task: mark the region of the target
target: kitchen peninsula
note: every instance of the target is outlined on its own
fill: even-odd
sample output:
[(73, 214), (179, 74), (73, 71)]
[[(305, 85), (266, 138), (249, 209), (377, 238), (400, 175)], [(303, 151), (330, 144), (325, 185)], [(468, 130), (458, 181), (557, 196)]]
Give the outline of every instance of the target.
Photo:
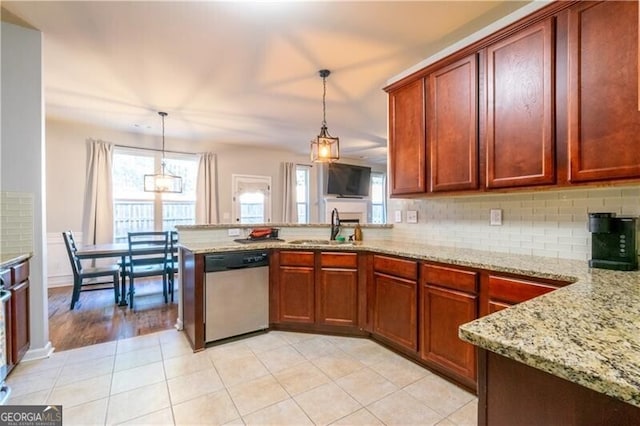
[[(516, 360), (540, 373), (544, 372), (609, 399), (625, 409), (627, 419), (640, 417), (640, 328), (640, 273), (590, 270), (586, 262), (405, 243), (393, 239), (393, 234), (389, 228), (364, 228), (365, 241), (358, 244), (292, 244), (291, 240), (320, 235), (325, 239), (329, 229), (327, 225), (309, 226), (307, 235), (302, 228), (282, 228), (280, 234), (285, 242), (266, 242), (253, 245), (274, 253), (290, 252), (294, 256), (298, 253), (354, 253), (360, 256), (356, 266), (367, 269), (358, 281), (358, 305), (363, 308), (357, 327), (344, 328), (344, 333), (371, 337), (468, 388), (475, 389), (475, 366), (465, 370), (457, 367), (468, 365), (475, 357), (458, 360), (444, 352), (429, 350), (428, 345), (440, 342), (432, 337), (419, 332), (429, 324), (426, 309), (431, 307), (427, 294), (437, 286), (440, 292), (449, 281), (443, 278), (441, 288), (433, 276), (476, 277), (469, 281), (475, 283), (464, 300), (476, 307), (470, 311), (479, 319), (461, 327), (460, 334), (463, 340), (479, 346), (478, 390), (480, 395), (482, 421), (486, 373), (482, 364), (494, 352), (502, 357)], [(376, 303), (376, 289), (387, 286), (391, 281), (385, 279), (392, 273), (375, 269), (379, 259), (383, 263), (396, 259), (406, 262), (414, 271), (396, 270), (398, 275), (413, 276), (397, 280), (412, 292), (403, 293), (410, 302), (405, 307), (413, 312), (409, 339), (395, 339), (403, 329), (391, 327), (377, 316), (376, 309), (381, 307), (379, 297)], [(214, 224), (212, 228), (180, 227), (183, 257), (183, 279), (188, 289), (198, 271), (188, 262), (204, 254), (243, 249), (240, 244), (219, 239), (207, 243), (203, 232), (222, 232), (226, 236), (228, 226)], [(488, 316), (504, 305), (505, 298), (491, 294), (491, 282), (514, 287), (524, 284), (548, 294)], [(297, 330), (314, 331), (313, 324), (300, 324)], [(195, 350), (203, 349), (204, 341), (191, 341)], [(271, 315), (270, 328), (283, 326)], [(454, 289), (450, 294), (457, 296), (467, 294)], [(185, 304), (185, 319), (189, 316), (189, 306)], [(288, 323), (286, 329), (296, 329), (296, 324)], [(535, 400), (534, 393), (529, 393), (528, 400)], [(270, 274), (273, 284), (275, 271), (271, 269)]]

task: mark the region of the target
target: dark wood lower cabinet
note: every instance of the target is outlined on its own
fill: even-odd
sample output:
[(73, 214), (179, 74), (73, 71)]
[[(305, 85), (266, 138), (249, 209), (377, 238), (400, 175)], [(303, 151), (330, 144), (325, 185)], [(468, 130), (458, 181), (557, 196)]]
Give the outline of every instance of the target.
[(479, 350), (478, 397), (478, 426), (545, 425), (640, 425), (640, 408), (526, 365), (486, 350)]
[(426, 285), (422, 285), (421, 290), (421, 348), (420, 352), (421, 358), (441, 368), (441, 371), (456, 374), (457, 378), (472, 387), (476, 385), (476, 350), (474, 346), (461, 340), (458, 336), (458, 327), (477, 318), (477, 303), (478, 299), (477, 295)]
[(307, 266), (280, 266), (279, 273), (279, 321), (285, 323), (289, 322), (302, 323), (315, 323), (314, 301), (315, 299), (314, 288), (314, 268)]
[(380, 273), (374, 273), (374, 280), (375, 286), (374, 333), (379, 335), (414, 352), (418, 351), (417, 342), (417, 282)]
[(356, 326), (358, 319), (358, 272), (354, 269), (322, 268), (320, 271), (320, 276), (318, 284), (318, 312), (317, 321), (321, 324), (340, 326)]
[(11, 291), (12, 295), (10, 300), (11, 308), (11, 334), (12, 338), (11, 355), (11, 365), (16, 365), (22, 358), (30, 347), (30, 320), (29, 297), (30, 283), (28, 279), (18, 284), (11, 287)]
[(29, 265), (29, 261), (26, 260), (10, 266), (0, 272), (0, 277), (5, 290), (11, 292), (11, 297), (5, 305), (5, 324), (6, 334), (5, 338), (7, 371), (9, 372), (18, 364), (30, 347), (30, 305), (29, 301), (30, 283), (29, 278), (30, 272)]

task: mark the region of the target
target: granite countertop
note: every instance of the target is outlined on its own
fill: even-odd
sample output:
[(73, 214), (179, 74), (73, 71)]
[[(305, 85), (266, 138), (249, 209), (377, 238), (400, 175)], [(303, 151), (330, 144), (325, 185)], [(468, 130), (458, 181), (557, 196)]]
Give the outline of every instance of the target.
[(527, 276), (572, 282), (572, 284), (531, 300), (460, 326), (460, 337), (464, 340), (486, 349), (631, 404), (640, 407), (640, 271), (626, 272), (590, 269), (585, 261), (569, 260), (404, 243), (396, 241), (371, 241), (354, 244), (310, 245), (270, 242), (243, 245), (238, 243), (196, 244), (185, 247), (197, 253), (203, 253), (247, 249), (264, 249), (273, 248), (307, 250), (319, 249), (326, 250), (367, 251)]
[(32, 253), (10, 254), (6, 253), (2, 253), (0, 256), (0, 269), (5, 269), (32, 257)]
[[(180, 225), (176, 226), (176, 230), (190, 230), (225, 229), (233, 228), (242, 229), (265, 228), (330, 228), (331, 225), (327, 223), (313, 223), (309, 224), (287, 223), (250, 224), (230, 224), (212, 224), (190, 225)], [(360, 224), (360, 228), (376, 229), (374, 228), (385, 229), (389, 229), (393, 228), (393, 224)], [(349, 223), (345, 222), (340, 224), (341, 227), (354, 227), (356, 223)]]

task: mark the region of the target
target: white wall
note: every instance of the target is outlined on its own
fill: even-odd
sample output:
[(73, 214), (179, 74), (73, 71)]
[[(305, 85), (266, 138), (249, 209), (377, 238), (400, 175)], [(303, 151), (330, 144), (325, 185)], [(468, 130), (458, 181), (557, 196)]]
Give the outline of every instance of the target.
[(1, 22), (1, 49), (2, 53), (1, 74), (1, 122), (0, 189), (4, 192), (11, 192), (33, 194), (33, 255), (30, 265), (30, 333), (31, 347), (24, 359), (46, 356), (51, 348), (48, 329), (47, 284), (45, 265), (47, 261), (46, 242), (44, 236), (46, 232), (46, 208), (44, 129), (42, 72), (42, 34), (37, 31)]
[[(587, 260), (591, 253), (591, 235), (587, 230), (587, 213), (592, 212), (614, 212), (618, 215), (640, 216), (640, 185), (628, 186), (523, 192), (505, 194), (432, 198), (413, 200), (390, 200), (389, 205), (389, 223), (393, 222), (394, 210), (402, 210), (403, 223), (394, 223), (393, 238), (438, 245), (559, 258)], [(489, 226), (489, 217), (491, 208), (503, 209), (503, 226)], [(418, 224), (406, 224), (406, 210), (418, 211)]]

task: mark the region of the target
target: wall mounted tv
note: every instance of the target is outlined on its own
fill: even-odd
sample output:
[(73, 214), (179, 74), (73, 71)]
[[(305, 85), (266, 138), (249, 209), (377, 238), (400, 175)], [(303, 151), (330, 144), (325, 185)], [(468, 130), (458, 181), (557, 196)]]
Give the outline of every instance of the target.
[(370, 180), (371, 168), (361, 166), (338, 163), (329, 163), (327, 170), (327, 194), (337, 195), (340, 197), (365, 197), (369, 195)]

